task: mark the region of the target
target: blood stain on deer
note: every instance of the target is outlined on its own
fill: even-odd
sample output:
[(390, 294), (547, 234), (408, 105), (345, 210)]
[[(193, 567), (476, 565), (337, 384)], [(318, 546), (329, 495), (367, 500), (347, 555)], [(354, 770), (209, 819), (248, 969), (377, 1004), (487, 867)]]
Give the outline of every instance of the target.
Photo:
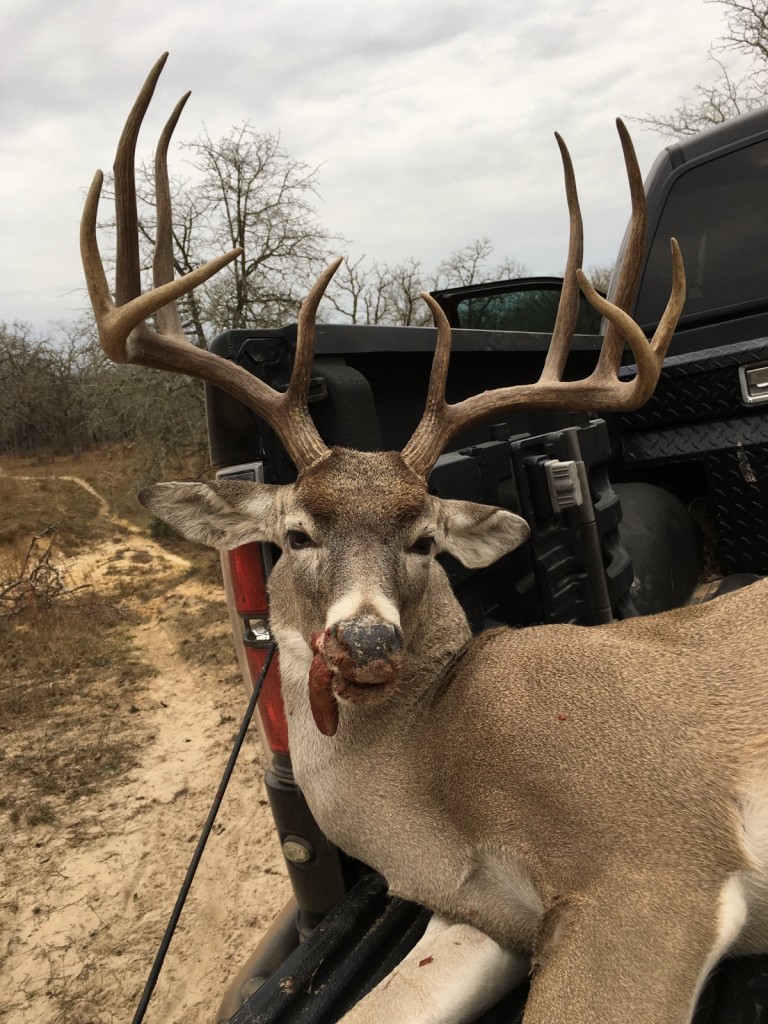
[(338, 706), (332, 690), (333, 674), (324, 660), (321, 648), (321, 642), (322, 633), (318, 632), (311, 635), (311, 647), (313, 654), (308, 683), (310, 704), (313, 718), (318, 729), (323, 735), (332, 736), (336, 733), (338, 726)]

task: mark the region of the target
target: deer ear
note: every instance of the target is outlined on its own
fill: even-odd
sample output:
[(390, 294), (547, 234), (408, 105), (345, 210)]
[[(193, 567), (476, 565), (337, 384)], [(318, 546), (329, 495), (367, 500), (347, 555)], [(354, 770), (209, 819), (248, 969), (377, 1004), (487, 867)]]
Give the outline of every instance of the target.
[(252, 541), (277, 541), (284, 487), (243, 481), (231, 480), (211, 483), (177, 482), (157, 484), (140, 492), (138, 498), (141, 504), (188, 539), (216, 548), (230, 549)]
[(506, 510), (467, 501), (441, 499), (439, 503), (439, 513), (436, 539), (438, 550), (447, 551), (468, 568), (481, 568), (489, 565), (527, 540), (530, 530), (525, 520)]

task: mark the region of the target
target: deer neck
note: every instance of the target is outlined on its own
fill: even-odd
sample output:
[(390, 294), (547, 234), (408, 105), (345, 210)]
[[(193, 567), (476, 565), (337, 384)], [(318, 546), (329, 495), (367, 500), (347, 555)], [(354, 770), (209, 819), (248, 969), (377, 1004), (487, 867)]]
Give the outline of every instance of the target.
[[(442, 816), (424, 805), (420, 764), (430, 724), (433, 696), (439, 692), (449, 671), (471, 638), (470, 627), (442, 569), (436, 564), (434, 578), (404, 637), (402, 668), (392, 694), (379, 701), (353, 706), (340, 703), (338, 727), (334, 735), (323, 735), (313, 719), (309, 695), (309, 675), (313, 654), (299, 630), (274, 626), (280, 649), (280, 668), (294, 774), (319, 824), (334, 843), (380, 870), (397, 890), (425, 900), (427, 889), (415, 889), (407, 864), (421, 851), (429, 849), (432, 863), (437, 863), (449, 889), (460, 886), (465, 858), (455, 853), (464, 843)], [(410, 816), (408, 851), (397, 851), (392, 847), (389, 817), (393, 814)], [(379, 807), (380, 814), (373, 822), (362, 813), (364, 805)]]
[(466, 616), (451, 588), (446, 575), (436, 562), (429, 590), (429, 598), (421, 604), (415, 626), (405, 645), (402, 674), (399, 689), (401, 695), (399, 703), (410, 706), (420, 703), (440, 686), (450, 666), (471, 639), (471, 630)]

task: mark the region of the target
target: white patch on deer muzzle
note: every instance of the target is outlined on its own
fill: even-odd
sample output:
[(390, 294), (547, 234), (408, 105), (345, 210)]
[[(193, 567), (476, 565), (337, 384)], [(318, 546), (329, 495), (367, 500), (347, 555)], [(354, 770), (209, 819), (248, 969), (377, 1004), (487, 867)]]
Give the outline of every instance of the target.
[(384, 623), (400, 628), (400, 614), (396, 606), (382, 593), (369, 593), (359, 590), (352, 590), (331, 605), (328, 610), (325, 623), (326, 630), (340, 622), (354, 620), (364, 615), (377, 617)]

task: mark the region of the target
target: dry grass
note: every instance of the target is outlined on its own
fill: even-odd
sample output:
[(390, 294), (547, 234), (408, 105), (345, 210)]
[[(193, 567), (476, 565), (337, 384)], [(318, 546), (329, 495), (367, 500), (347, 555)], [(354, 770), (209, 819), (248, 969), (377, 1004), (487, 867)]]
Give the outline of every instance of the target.
[(135, 744), (128, 723), (148, 670), (132, 647), (129, 619), (116, 602), (87, 591), (45, 609), (29, 608), (13, 618), (0, 620), (0, 756), (3, 773), (10, 784), (0, 804), (9, 812), (11, 823), (39, 824), (54, 821), (58, 800), (75, 801), (132, 765)]
[(100, 515), (100, 506), (97, 498), (72, 481), (42, 478), (24, 480), (0, 475), (0, 507), (4, 508), (0, 527), (0, 551), (10, 545), (17, 551), (20, 543), (56, 524), (57, 540), (60, 548), (67, 553), (73, 553), (81, 548), (83, 544), (97, 540), (109, 531), (109, 524)]
[[(65, 559), (79, 551), (97, 548), (115, 529), (97, 496), (75, 482), (59, 479), (73, 469), (66, 459), (44, 466), (40, 460), (4, 460), (0, 481), (0, 500), (4, 512), (0, 535), (0, 589), (14, 597), (3, 605), (0, 621), (0, 768), (7, 781), (0, 805), (8, 813), (11, 824), (32, 826), (54, 822), (58, 802), (77, 800), (133, 764), (134, 742), (129, 724), (147, 668), (134, 649), (131, 632), (136, 617), (126, 609), (130, 589), (116, 585), (104, 593), (70, 580)], [(108, 481), (124, 480), (132, 467), (132, 453), (126, 452), (123, 464), (114, 450), (82, 457), (76, 469), (87, 473), (97, 491)], [(10, 471), (31, 479), (10, 478)]]
[[(234, 668), (231, 630), (223, 597), (223, 590), (219, 590), (223, 598), (219, 601), (206, 600), (196, 602), (194, 609), (182, 607), (169, 616), (169, 620), (175, 624), (179, 634), (178, 653), (193, 666), (220, 666), (232, 664)], [(240, 677), (239, 672), (234, 672), (223, 681), (236, 680), (239, 685)], [(189, 634), (188, 625), (190, 618), (195, 622), (194, 633)], [(220, 579), (220, 565), (217, 571)]]
[[(162, 593), (166, 584), (150, 572), (138, 585), (135, 574), (125, 575), (118, 557), (104, 572), (110, 586), (99, 588), (77, 586), (67, 575), (66, 560), (82, 552), (98, 551), (106, 540), (115, 540), (115, 518), (139, 528), (168, 551), (191, 562), (190, 576), (221, 584), (218, 555), (191, 545), (158, 525), (135, 500), (136, 489), (144, 483), (148, 457), (136, 446), (112, 446), (71, 457), (0, 458), (0, 505), (4, 510), (0, 531), (0, 593), (12, 583), (11, 599), (0, 606), (0, 770), (9, 782), (0, 801), (12, 824), (38, 825), (55, 821), (57, 802), (78, 799), (126, 770), (134, 762), (135, 744), (132, 720), (143, 683), (151, 671), (134, 648), (132, 630), (136, 624), (135, 597), (147, 602)], [(211, 602), (211, 608), (173, 611), (183, 652), (192, 664), (209, 665), (231, 661), (232, 653), (225, 606)], [(190, 477), (194, 464), (171, 465), (169, 471)], [(34, 569), (42, 568), (43, 585), (34, 586)], [(194, 634), (187, 635), (190, 617), (195, 621)]]
[[(76, 477), (88, 482), (108, 503), (112, 514), (144, 528), (148, 527), (151, 517), (138, 503), (136, 495), (141, 488), (160, 479), (196, 479), (210, 472), (205, 450), (192, 455), (186, 454), (175, 457), (166, 453), (160, 461), (151, 450), (138, 444), (115, 444), (95, 448), (77, 455), (0, 456), (0, 487), (5, 475), (35, 477), (48, 484), (48, 494), (59, 487), (59, 481), (50, 478), (66, 476)], [(52, 511), (52, 505), (43, 503), (43, 508)]]

